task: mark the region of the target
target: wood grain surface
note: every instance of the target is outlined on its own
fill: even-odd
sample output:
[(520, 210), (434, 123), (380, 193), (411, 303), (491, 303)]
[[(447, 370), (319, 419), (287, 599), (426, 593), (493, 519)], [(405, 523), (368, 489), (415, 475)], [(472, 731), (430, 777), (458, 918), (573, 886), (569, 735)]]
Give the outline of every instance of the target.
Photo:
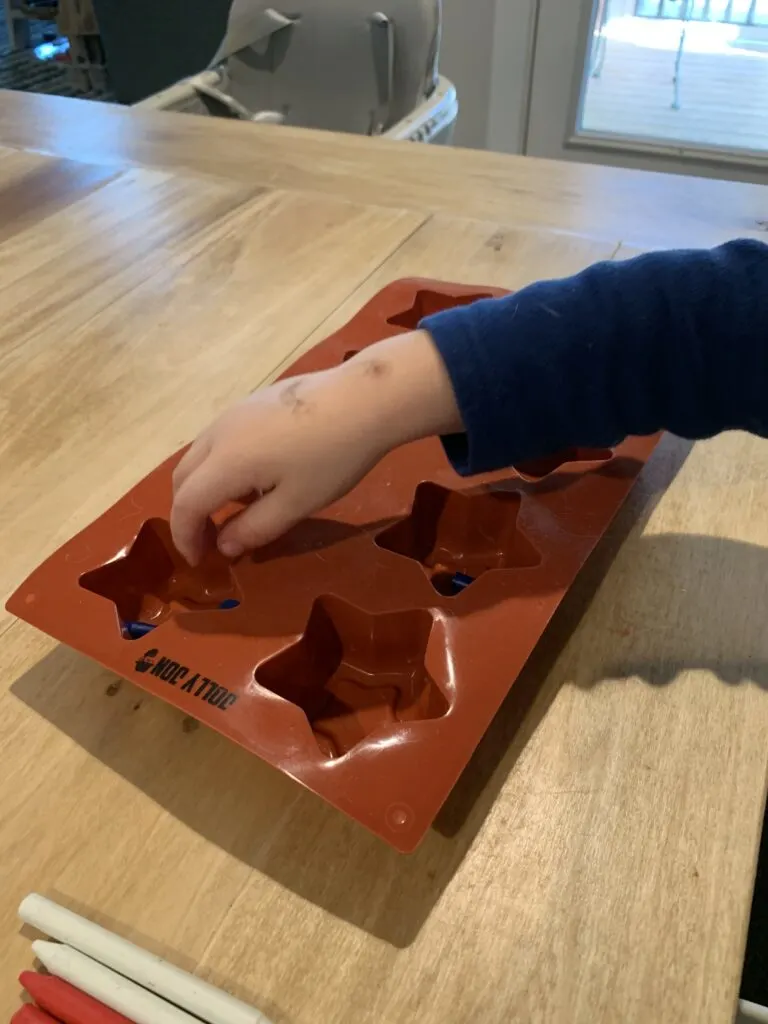
[[(734, 433), (696, 447), (665, 439), (624, 511), (571, 593), (419, 851), (406, 859), (244, 752), (3, 613), (0, 617), (0, 955), (0, 1008), (7, 1018), (19, 1003), (15, 974), (32, 963), (28, 936), (19, 930), (14, 909), (28, 890), (40, 890), (253, 1002), (277, 1024), (621, 1024), (730, 1022), (736, 1003), (766, 782), (768, 654), (763, 603), (768, 565), (768, 445)], [(380, 196), (357, 175), (367, 157), (362, 142), (310, 134), (288, 133), (284, 152), (270, 140), (253, 176), (238, 168), (246, 125), (209, 135), (207, 122), (142, 130), (96, 106), (89, 131), (81, 104), (28, 105), (32, 126), (54, 108), (62, 114), (41, 144), (56, 156), (33, 155), (16, 98), (0, 116), (0, 162), (0, 594), (6, 596), (30, 568), (198, 430), (217, 410), (275, 375), (299, 351), (336, 328), (387, 281), (411, 274), (515, 288), (537, 278), (568, 274), (593, 261), (629, 256), (626, 239), (680, 245), (737, 234), (766, 198), (763, 190), (709, 181), (708, 202), (690, 196), (678, 221), (667, 216), (686, 191), (678, 181), (622, 172), (645, 217), (609, 198), (584, 169), (445, 152), (441, 200), (428, 202), (423, 149), (402, 144), (389, 171), (378, 167)], [(82, 164), (65, 130), (61, 119), (83, 130)]]
[(320, 192), (368, 204), (404, 207), (584, 233), (643, 246), (713, 245), (735, 236), (766, 237), (768, 205), (765, 186), (647, 173), (604, 166), (569, 163), (434, 146), (415, 145), (322, 132), (178, 115), (172, 112), (127, 110), (118, 106), (46, 96), (3, 92), (0, 107), (0, 144), (123, 168), (126, 164), (221, 177), (257, 185)]

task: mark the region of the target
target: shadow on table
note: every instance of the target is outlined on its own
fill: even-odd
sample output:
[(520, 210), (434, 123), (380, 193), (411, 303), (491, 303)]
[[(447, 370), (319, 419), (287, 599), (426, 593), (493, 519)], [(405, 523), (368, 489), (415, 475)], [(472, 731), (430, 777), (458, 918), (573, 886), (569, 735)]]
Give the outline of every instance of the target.
[[(688, 535), (641, 536), (644, 522), (688, 455), (689, 445), (665, 438), (629, 502), (577, 581), (502, 707), (421, 847), (410, 858), (398, 854), (323, 802), (223, 738), (179, 716), (178, 711), (118, 681), (90, 661), (61, 646), (14, 683), (12, 693), (200, 835), (312, 903), (399, 948), (411, 944), (471, 846), (518, 757), (564, 682), (586, 688), (603, 679), (639, 675), (654, 686), (671, 682), (684, 668), (708, 668), (729, 684), (748, 679), (768, 687), (768, 661), (758, 657), (765, 649), (759, 615), (744, 615), (744, 596), (762, 592), (768, 575), (768, 551), (742, 543)], [(596, 594), (602, 580), (623, 543), (627, 542), (614, 572), (620, 574), (620, 590), (614, 580), (610, 643), (600, 644), (592, 659), (577, 659), (589, 675), (573, 677), (571, 663), (558, 670), (557, 660)], [(654, 598), (638, 608), (641, 578), (658, 577)], [(645, 649), (655, 651), (653, 658), (636, 663), (633, 634), (642, 628)]]

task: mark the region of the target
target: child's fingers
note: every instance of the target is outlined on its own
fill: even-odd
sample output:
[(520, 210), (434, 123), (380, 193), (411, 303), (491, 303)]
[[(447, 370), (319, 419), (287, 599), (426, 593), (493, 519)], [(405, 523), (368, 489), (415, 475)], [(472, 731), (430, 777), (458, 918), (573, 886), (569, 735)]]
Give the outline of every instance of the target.
[(237, 557), (245, 551), (261, 547), (277, 539), (295, 525), (301, 517), (294, 508), (289, 506), (283, 494), (283, 490), (280, 485), (256, 500), (249, 506), (228, 522), (219, 534), (218, 543), (219, 550), (228, 557)]
[(173, 473), (173, 491), (175, 495), (191, 473), (203, 463), (211, 451), (211, 443), (209, 439), (200, 437), (191, 445), (177, 465)]
[(197, 564), (203, 554), (206, 528), (209, 518), (230, 500), (234, 500), (249, 488), (243, 482), (240, 474), (233, 473), (225, 463), (209, 457), (199, 467), (190, 472), (175, 494), (170, 519), (171, 531), (174, 543), (180, 553), (193, 565)]

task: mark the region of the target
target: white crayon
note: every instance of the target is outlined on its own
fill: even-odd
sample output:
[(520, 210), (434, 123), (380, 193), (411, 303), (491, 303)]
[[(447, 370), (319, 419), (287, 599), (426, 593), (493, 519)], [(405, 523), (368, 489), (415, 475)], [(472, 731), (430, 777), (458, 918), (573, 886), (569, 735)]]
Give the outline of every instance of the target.
[(50, 973), (62, 979), (138, 1024), (200, 1024), (199, 1018), (195, 1018), (166, 1002), (134, 983), (68, 946), (57, 943), (39, 940), (32, 943), (33, 951), (39, 960)]
[(44, 934), (67, 945), (120, 974), (160, 997), (188, 1011), (209, 1024), (270, 1024), (267, 1018), (257, 1010), (206, 982), (117, 936), (106, 929), (37, 894), (31, 894), (25, 898), (19, 909), (21, 919)]

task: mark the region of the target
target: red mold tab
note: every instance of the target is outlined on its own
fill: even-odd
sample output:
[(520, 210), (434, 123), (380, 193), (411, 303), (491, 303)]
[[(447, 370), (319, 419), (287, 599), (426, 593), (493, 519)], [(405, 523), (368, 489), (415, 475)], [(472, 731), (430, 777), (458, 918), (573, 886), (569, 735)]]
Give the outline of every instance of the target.
[[(190, 569), (172, 546), (169, 524), (173, 471), (181, 452), (161, 465), (120, 501), (36, 569), (8, 602), (9, 610), (224, 735), (293, 778), (403, 852), (412, 851), (428, 829), (570, 585), (620, 507), (658, 440), (632, 438), (613, 450), (575, 449), (468, 482), (453, 473), (436, 438), (403, 447), (385, 458), (352, 493), (268, 547), (230, 563), (219, 555), (213, 543), (202, 565)], [(498, 290), (411, 279), (395, 282), (372, 299), (349, 324), (299, 358), (283, 377), (332, 368), (385, 337), (414, 328), (425, 315), (503, 293)], [(236, 509), (232, 506), (215, 517), (219, 526)]]

